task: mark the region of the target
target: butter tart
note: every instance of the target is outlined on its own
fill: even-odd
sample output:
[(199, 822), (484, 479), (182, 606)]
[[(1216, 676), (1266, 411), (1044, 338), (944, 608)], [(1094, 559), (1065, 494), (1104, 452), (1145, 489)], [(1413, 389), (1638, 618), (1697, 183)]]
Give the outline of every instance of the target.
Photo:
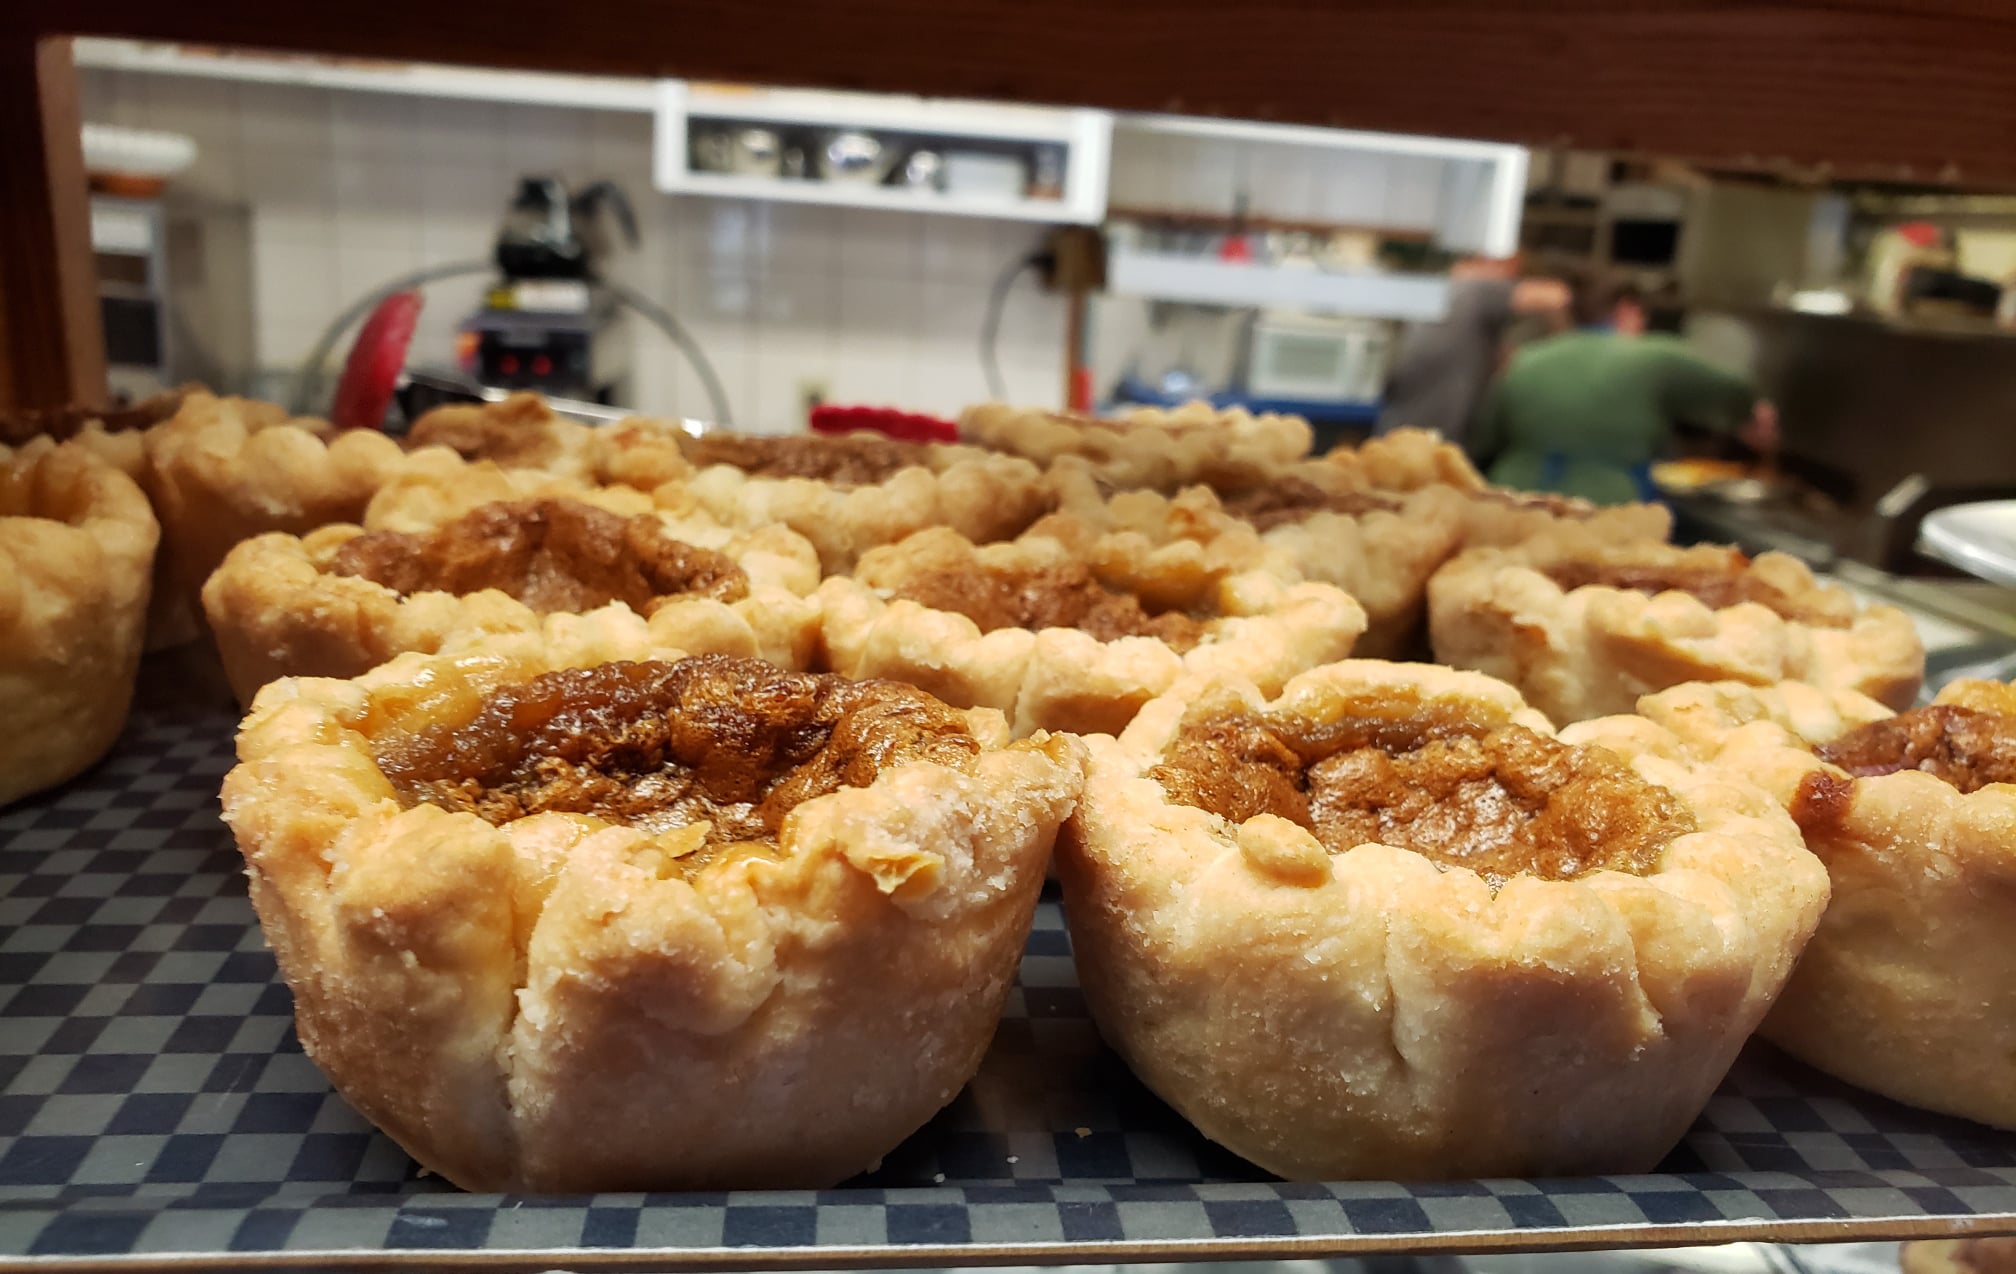
[(367, 430), (336, 432), (324, 421), (289, 416), (277, 405), (195, 391), (186, 396), (174, 417), (146, 432), (145, 445), (154, 476), (153, 494), (174, 588), (200, 610), (201, 587), (236, 543), (271, 530), (299, 534), (333, 522), (355, 522), (378, 487), (402, 470), (455, 464), (456, 454), (443, 447), (426, 447), (409, 454), (387, 435)]
[(1007, 713), (1017, 736), (1043, 730), (1118, 732), (1144, 703), (1188, 675), (1225, 672), (1276, 687), (1296, 672), (1343, 657), (1365, 625), (1362, 609), (1332, 585), (1291, 581), (1265, 570), (1190, 578), (1184, 588), (1152, 593), (1126, 587), (1088, 565), (1103, 553), (1081, 554), (1060, 538), (1031, 534), (1010, 542), (976, 546), (952, 530), (936, 528), (865, 554), (851, 577), (830, 577), (819, 590), (825, 656), (831, 668), (850, 676), (895, 678), (921, 687), (953, 704), (992, 707)]
[(406, 654), (355, 680), (287, 679), (262, 691), (238, 738), (239, 764), (223, 780), (223, 810), (246, 860), (252, 899), (294, 998), (300, 1040), (342, 1094), (426, 1166), (467, 1190), (560, 1192), (825, 1187), (870, 1167), (953, 1098), (978, 1067), (1013, 981), (1055, 832), (1082, 789), (1081, 746), (1063, 735), (1010, 744), (999, 713), (955, 710), (908, 686), (783, 671), (767, 663), (717, 656), (624, 663), (621, 650), (576, 648), (554, 616), (547, 634), (507, 634), (455, 656)]
[(1690, 681), (1730, 679), (1764, 686), (1789, 678), (1831, 689), (1852, 689), (1898, 707), (1911, 701), (1923, 677), (1924, 649), (1908, 616), (1888, 606), (1859, 607), (1846, 589), (1817, 581), (1802, 562), (1781, 553), (1763, 553), (1753, 560), (1730, 547), (1611, 543), (1584, 529), (1543, 536), (1518, 549), (1475, 549), (1460, 555), (1436, 573), (1429, 586), (1430, 637), (1437, 661), (1503, 677), (1558, 723), (1632, 710), (1639, 696)]
[(403, 440), (408, 449), (444, 445), (469, 461), (488, 461), (510, 470), (532, 470), (589, 483), (620, 483), (646, 490), (691, 474), (681, 449), (684, 432), (677, 424), (633, 416), (595, 428), (557, 415), (543, 396), (523, 391), (493, 403), (447, 405), (422, 414)]
[(153, 561), (160, 531), (139, 485), (75, 440), (60, 444), (44, 438), (15, 449), (0, 447), (0, 721), (7, 726), (0, 741), (0, 805), (72, 777), (96, 762), (111, 747), (127, 717), (143, 641)]
[(1103, 483), (1115, 489), (1146, 488), (1169, 491), (1199, 482), (1220, 489), (1244, 489), (1265, 481), (1277, 469), (1307, 457), (1314, 435), (1305, 419), (1291, 415), (1253, 414), (1241, 408), (1217, 409), (1199, 401), (1173, 409), (1135, 408), (1107, 417), (1014, 407), (996, 402), (969, 407), (961, 416), (961, 435), (985, 447), (1025, 457), (1045, 466), (1069, 458), (1086, 466)]
[[(57, 441), (70, 441), (98, 456), (133, 480), (153, 503), (155, 499), (155, 480), (145, 447), (146, 430), (172, 417), (190, 390), (186, 388), (162, 392), (128, 407), (112, 409), (67, 408), (55, 411), (16, 413), (0, 418), (0, 443), (45, 435)], [(202, 636), (201, 627), (188, 597), (175, 589), (168, 553), (155, 552), (144, 648), (149, 651), (182, 645)]]
[[(649, 508), (648, 497), (633, 493), (647, 508), (627, 516), (590, 503), (555, 496), (484, 504), (425, 530), (371, 529), (346, 523), (323, 527), (301, 537), (275, 532), (236, 545), (203, 590), (206, 612), (233, 689), (246, 704), (261, 685), (282, 676), (353, 677), (407, 650), (433, 653), (493, 632), (537, 630), (541, 615), (625, 608), (646, 619), (652, 644), (693, 653), (759, 657), (790, 668), (804, 668), (818, 641), (817, 607), (803, 596), (818, 579), (809, 544), (781, 527), (741, 538), (711, 524), (683, 525)], [(772, 552), (780, 539), (796, 543), (802, 558)]]
[(1119, 739), (1090, 738), (1085, 794), (1059, 838), (1056, 863), (1081, 982), (1098, 1028), (1146, 1083), (1210, 1138), (1271, 1172), (1296, 1179), (1526, 1177), (1650, 1171), (1681, 1138), (1781, 986), (1826, 902), (1827, 877), (1769, 795), (1721, 771), (1644, 748), (1645, 721), (1592, 722), (1559, 735), (1508, 686), (1479, 674), (1354, 659), (1301, 674), (1272, 699), (1248, 682), (1189, 684), (1146, 705)]
[(1336, 470), (1345, 481), (1360, 488), (1404, 492), (1431, 486), (1448, 486), (1460, 491), (1479, 492), (1489, 489), (1486, 480), (1460, 448), (1444, 440), (1438, 432), (1414, 427), (1401, 427), (1367, 439), (1360, 444), (1336, 446), (1319, 459)]
[(786, 525), (812, 542), (827, 573), (845, 571), (869, 548), (896, 542), (924, 528), (947, 526), (977, 543), (1012, 538), (1050, 508), (1052, 494), (1040, 471), (1028, 461), (961, 446), (901, 442), (869, 434), (777, 436), (706, 435), (687, 443), (687, 457), (700, 471), (687, 483), (668, 483), (658, 493), (674, 509), (696, 508), (736, 526)]
[(1729, 683), (1681, 686), (1643, 699), (1640, 710), (1686, 740), (1695, 754), (1752, 777), (1784, 804), (1832, 878), (1833, 900), (1789, 985), (1761, 1033), (1800, 1060), (1857, 1085), (1907, 1104), (2016, 1129), (2016, 960), (2006, 936), (2016, 924), (2016, 688), (1994, 682), (1958, 681), (1943, 688), (1930, 705), (1896, 714), (1860, 695), (1788, 683), (1766, 688)]
[(1063, 513), (1031, 528), (1039, 532), (1071, 517), (1115, 533), (1112, 543), (1124, 556), (1170, 570), (1222, 571), (1265, 565), (1293, 576), (1335, 585), (1357, 599), (1367, 615), (1367, 628), (1353, 649), (1360, 656), (1396, 657), (1420, 647), (1427, 580), (1460, 546), (1466, 499), (1447, 485), (1431, 485), (1406, 493), (1359, 488), (1334, 478), (1334, 470), (1321, 462), (1306, 462), (1281, 471), (1265, 486), (1222, 497), (1206, 487), (1191, 487), (1170, 498), (1151, 491), (1121, 491), (1102, 497), (1083, 471), (1060, 465), (1050, 473)]
[(490, 460), (505, 468), (537, 470), (587, 481), (595, 476), (594, 428), (556, 415), (541, 395), (522, 391), (496, 402), (444, 405), (423, 413), (413, 424), (402, 440), (408, 450), (442, 446), (469, 460)]

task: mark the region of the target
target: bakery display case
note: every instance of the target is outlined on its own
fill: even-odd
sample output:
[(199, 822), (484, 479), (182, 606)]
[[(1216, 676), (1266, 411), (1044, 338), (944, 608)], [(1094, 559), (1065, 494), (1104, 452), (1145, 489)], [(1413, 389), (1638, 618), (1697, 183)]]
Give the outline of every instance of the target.
[[(1144, 60), (1123, 14), (1073, 15), (1083, 46), (1057, 57), (1060, 10), (899, 11), (882, 41), (809, 4), (699, 21), (634, 0), (589, 4), (566, 40), (492, 20), (448, 48), (421, 30), (474, 12), (283, 14), (230, 4), (179, 13), (87, 0), (0, 16), (0, 154), (23, 179), (0, 193), (0, 997), (0, 1268), (852, 1269), (1320, 1261), (1333, 1271), (1524, 1269), (1611, 1249), (1715, 1249), (1631, 1268), (1842, 1268), (1773, 1245), (1868, 1244), (1865, 1268), (1897, 1268), (1896, 1242), (2016, 1235), (2016, 1079), (1996, 943), (2016, 826), (2016, 697), (1970, 659), (2000, 638), (1951, 632), (1893, 588), (1777, 553), (1673, 544), (1669, 510), (1499, 489), (1437, 435), (1405, 428), (1323, 452), (1301, 417), (1196, 404), (1095, 414), (981, 403), (932, 443), (870, 433), (766, 438), (641, 417), (583, 424), (530, 393), (437, 408), (391, 434), (192, 387), (105, 411), (67, 36), (211, 40), (352, 57), (351, 79), (392, 58), (1001, 98), (1091, 112), (1170, 108), (1519, 142), (1562, 137), (1697, 156), (2016, 173), (2016, 116), (1946, 110), (1999, 80), (2004, 19), (1971, 8), (1517, 13), (1466, 5), (1460, 28), (1367, 9), (1162, 14), (1187, 50)], [(1348, 35), (1385, 53), (1344, 85), (1304, 52)], [(717, 102), (710, 120), (779, 123)]]

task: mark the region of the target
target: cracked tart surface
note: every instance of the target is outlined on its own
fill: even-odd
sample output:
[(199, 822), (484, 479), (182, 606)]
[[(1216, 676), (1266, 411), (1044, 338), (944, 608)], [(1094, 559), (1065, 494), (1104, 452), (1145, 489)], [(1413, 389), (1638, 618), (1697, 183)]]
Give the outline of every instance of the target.
[(1148, 704), (1119, 739), (1090, 738), (1086, 793), (1058, 841), (1057, 867), (1082, 984), (1098, 1026), (1144, 1081), (1214, 1140), (1276, 1174), (1301, 1179), (1539, 1176), (1647, 1171), (1683, 1136), (1779, 989), (1826, 902), (1826, 876), (1768, 795), (1713, 768), (1647, 750), (1644, 721), (1591, 722), (1559, 735), (1509, 687), (1478, 674), (1354, 659), (1299, 675), (1272, 699), (1250, 683), (1190, 683)]
[(1061, 736), (1010, 744), (998, 713), (954, 710), (911, 687), (797, 673), (725, 656), (626, 662), (555, 633), (503, 635), (458, 656), (406, 655), (353, 681), (290, 678), (265, 688), (243, 727), (223, 806), (247, 862), (254, 902), (292, 990), (304, 1047), (349, 1099), (427, 1166), (467, 1189), (575, 1191), (828, 1186), (867, 1168), (953, 1098), (979, 1064), (1014, 976), (1055, 831), (1082, 787), (1080, 746)]

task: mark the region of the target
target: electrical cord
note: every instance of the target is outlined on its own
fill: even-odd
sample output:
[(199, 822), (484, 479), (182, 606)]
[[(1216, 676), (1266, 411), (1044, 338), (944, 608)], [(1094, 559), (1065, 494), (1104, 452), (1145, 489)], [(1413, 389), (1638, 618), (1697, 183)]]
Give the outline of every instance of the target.
[(999, 274), (992, 285), (979, 336), (980, 360), (990, 396), (997, 401), (1007, 401), (1008, 395), (999, 366), (997, 348), (1000, 322), (1008, 295), (1014, 284), (1024, 270), (1054, 262), (1053, 254), (1040, 250), (1029, 253), (1014, 260)]
[(731, 428), (733, 423), (726, 392), (713, 367), (696, 341), (668, 310), (625, 285), (604, 281), (603, 285), (614, 295), (665, 334), (680, 351), (696, 374), (709, 401), (714, 423)]
[[(403, 275), (378, 287), (348, 307), (323, 331), (296, 373), (288, 404), (291, 414), (306, 415), (320, 394), (323, 369), (330, 354), (345, 332), (372, 312), (386, 297), (441, 280), (495, 271), (493, 261), (475, 260), (430, 267)], [(611, 294), (669, 337), (695, 372), (708, 399), (715, 424), (733, 426), (727, 395), (712, 365), (693, 338), (668, 310), (627, 286), (604, 281)]]

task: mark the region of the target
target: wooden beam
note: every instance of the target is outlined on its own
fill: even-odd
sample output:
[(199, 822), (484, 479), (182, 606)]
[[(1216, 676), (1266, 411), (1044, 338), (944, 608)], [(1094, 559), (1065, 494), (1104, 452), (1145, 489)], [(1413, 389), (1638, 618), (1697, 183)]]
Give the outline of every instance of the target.
[(36, 39), (24, 32), (0, 29), (0, 408), (54, 407), (76, 402), (102, 403), (107, 393), (101, 327), (88, 224), (88, 195), (82, 158), (75, 76), (67, 39)]
[(1728, 4), (1728, 0), (1646, 0), (1623, 6), (1588, 0), (1446, 0), (1433, 4), (1372, 0), (1107, 0), (856, 0), (584, 0), (569, 7), (560, 35), (544, 0), (352, 0), (342, 5), (277, 5), (268, 0), (215, 0), (177, 5), (150, 0), (19, 0), (45, 30), (176, 39), (360, 55), (637, 74), (665, 74), (1181, 112), (1575, 146), (1700, 160), (1817, 165), (1860, 175), (1971, 180), (2016, 173), (2016, 7), (1989, 0), (1841, 0)]

